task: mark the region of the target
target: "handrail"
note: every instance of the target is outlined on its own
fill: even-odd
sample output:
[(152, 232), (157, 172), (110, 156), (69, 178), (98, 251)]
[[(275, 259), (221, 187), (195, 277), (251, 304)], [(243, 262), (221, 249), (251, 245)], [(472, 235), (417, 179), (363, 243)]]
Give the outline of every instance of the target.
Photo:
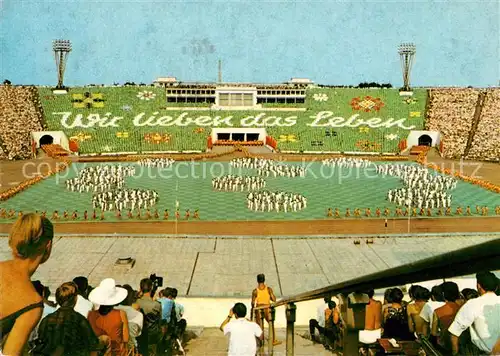
[[(484, 271), (489, 271), (500, 270), (500, 239), (496, 239), (491, 241), (465, 248), (446, 253), (436, 256), (368, 275), (360, 277), (326, 287), (284, 298), (271, 305), (277, 307), (289, 304), (317, 299), (327, 296), (341, 293), (346, 294), (353, 292), (392, 287), (398, 285), (436, 279), (447, 278), (466, 275)], [(267, 307), (256, 307), (254, 310), (262, 309)]]
[(425, 351), (426, 355), (433, 356), (442, 356), (442, 355), (434, 346), (430, 341), (429, 339), (419, 334), (418, 339)]

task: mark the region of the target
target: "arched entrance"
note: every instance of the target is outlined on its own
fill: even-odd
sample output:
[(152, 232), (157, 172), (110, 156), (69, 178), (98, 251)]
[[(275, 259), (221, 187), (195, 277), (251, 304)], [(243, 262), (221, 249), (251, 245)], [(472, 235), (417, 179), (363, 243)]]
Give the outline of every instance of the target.
[(54, 138), (50, 135), (44, 135), (40, 138), (39, 142), (40, 146), (46, 145), (53, 144), (54, 140)]
[(423, 134), (425, 135), (421, 135), (418, 139), (418, 145), (421, 146), (432, 146), (432, 139), (429, 135)]

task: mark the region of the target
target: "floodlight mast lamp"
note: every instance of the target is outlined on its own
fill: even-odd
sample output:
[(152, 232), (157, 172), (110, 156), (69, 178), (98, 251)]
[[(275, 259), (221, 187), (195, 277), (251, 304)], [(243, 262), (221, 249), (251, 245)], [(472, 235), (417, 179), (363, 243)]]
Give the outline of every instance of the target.
[(63, 88), (63, 82), (65, 69), (68, 56), (72, 49), (71, 42), (68, 40), (53, 40), (53, 47), (55, 58), (58, 74), (58, 83), (56, 88)]
[(415, 44), (411, 43), (401, 43), (398, 48), (398, 52), (400, 56), (401, 63), (403, 76), (403, 91), (410, 91), (410, 75), (416, 52), (416, 48)]

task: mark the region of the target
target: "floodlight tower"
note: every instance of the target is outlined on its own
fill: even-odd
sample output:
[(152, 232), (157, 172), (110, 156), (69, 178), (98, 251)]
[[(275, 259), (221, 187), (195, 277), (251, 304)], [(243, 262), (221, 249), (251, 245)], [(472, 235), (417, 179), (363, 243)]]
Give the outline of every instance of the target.
[(56, 89), (63, 89), (63, 82), (65, 69), (68, 56), (72, 49), (71, 42), (68, 40), (53, 40), (53, 47), (58, 74), (58, 83)]
[(416, 48), (415, 44), (411, 43), (401, 43), (398, 48), (398, 52), (400, 56), (401, 63), (403, 76), (403, 91), (410, 91), (410, 75), (416, 52)]

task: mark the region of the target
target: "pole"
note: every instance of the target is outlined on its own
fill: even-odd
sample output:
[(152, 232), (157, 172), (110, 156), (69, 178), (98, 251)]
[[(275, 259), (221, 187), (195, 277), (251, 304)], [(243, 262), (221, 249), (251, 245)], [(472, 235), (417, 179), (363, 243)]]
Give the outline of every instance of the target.
[(286, 331), (286, 356), (294, 356), (294, 324), (296, 320), (296, 305), (293, 303), (289, 303), (286, 307), (287, 330)]
[[(260, 326), (264, 336), (264, 324), (265, 314), (264, 309), (260, 309), (256, 311), (259, 313), (260, 319)], [(263, 339), (264, 340), (260, 340), (259, 346), (260, 345), (259, 349), (259, 353), (260, 355), (264, 355), (265, 347), (265, 340)]]
[(176, 181), (176, 187), (175, 202), (176, 200), (175, 207), (176, 211), (175, 228), (175, 235), (179, 234), (178, 233), (178, 224), (177, 211), (179, 207), (178, 200), (178, 181)]
[(274, 341), (275, 337), (274, 332), (274, 325), (275, 315), (276, 311), (274, 306), (271, 306), (270, 309), (269, 314), (270, 312), (270, 318), (268, 328), (269, 326), (268, 335), (268, 356), (273, 356)]
[(410, 228), (411, 212), (411, 204), (409, 204), (408, 207), (408, 235), (410, 232)]
[(63, 51), (60, 51), (59, 54), (59, 65), (58, 72), (59, 76), (58, 81), (58, 88), (62, 88), (63, 80), (63, 64), (64, 58)]

